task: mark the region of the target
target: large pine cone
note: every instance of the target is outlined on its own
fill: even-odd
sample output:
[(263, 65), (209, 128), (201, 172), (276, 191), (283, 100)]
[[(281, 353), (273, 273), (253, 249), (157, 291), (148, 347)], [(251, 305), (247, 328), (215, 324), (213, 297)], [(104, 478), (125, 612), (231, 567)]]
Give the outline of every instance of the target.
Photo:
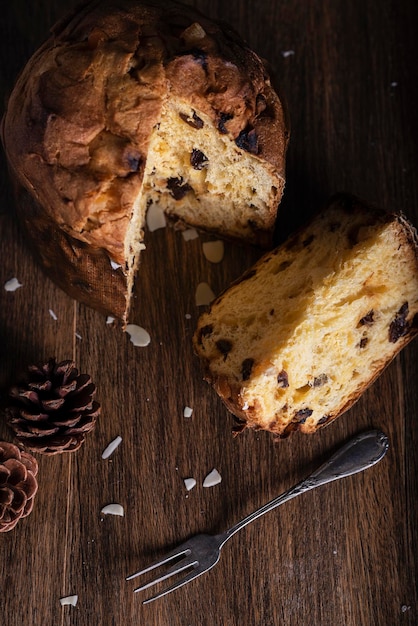
[(21, 444), (30, 450), (48, 455), (77, 450), (82, 444), (86, 434), (94, 428), (96, 419), (100, 412), (100, 405), (93, 400), (96, 390), (88, 374), (79, 374), (74, 362), (70, 360), (63, 361), (57, 364), (55, 359), (51, 358), (47, 363), (39, 366), (33, 365), (28, 368), (27, 381), (12, 387), (9, 393), (9, 404), (6, 408), (6, 419)]
[(34, 497), (38, 489), (38, 485), (36, 477), (38, 469), (38, 465), (36, 459), (29, 453), (21, 450), (13, 444), (5, 442), (0, 442), (0, 532), (6, 532), (12, 529), (17, 524), (20, 519), (29, 515), (33, 507)]

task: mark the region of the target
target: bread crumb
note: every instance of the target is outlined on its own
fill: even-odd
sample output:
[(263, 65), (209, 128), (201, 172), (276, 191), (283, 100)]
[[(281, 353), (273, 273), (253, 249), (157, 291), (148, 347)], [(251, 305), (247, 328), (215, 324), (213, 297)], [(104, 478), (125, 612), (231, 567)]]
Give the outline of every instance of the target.
[(213, 263), (218, 263), (222, 261), (224, 254), (224, 242), (219, 240), (214, 241), (204, 242), (202, 245), (203, 253), (207, 260)]
[(103, 452), (101, 458), (105, 459), (109, 458), (120, 444), (122, 441), (122, 437), (118, 436), (110, 442)]
[(60, 602), (61, 606), (71, 605), (72, 606), (76, 606), (76, 605), (78, 601), (78, 595), (71, 595), (69, 596), (68, 596), (60, 598)]
[(9, 292), (13, 292), (22, 287), (22, 284), (18, 281), (19, 280), (15, 277), (5, 282), (4, 287), (5, 291)]
[(101, 514), (106, 515), (124, 516), (124, 509), (122, 505), (116, 503), (112, 503), (103, 507), (101, 510)]
[(198, 284), (195, 295), (196, 306), (202, 306), (210, 304), (214, 300), (215, 296), (210, 286), (206, 282), (202, 282)]
[(113, 324), (113, 323), (115, 320), (116, 319), (112, 316), (107, 316), (106, 320), (106, 324)]
[(202, 26), (197, 22), (194, 22), (187, 28), (182, 32), (181, 37), (189, 44), (195, 44), (197, 40), (203, 39), (206, 35), (206, 33)]
[(182, 235), (185, 241), (188, 241), (193, 240), (199, 237), (199, 235), (196, 229), (192, 228), (190, 228), (183, 231), (182, 230)]
[(49, 309), (49, 313), (52, 318), (53, 318), (56, 322), (58, 318), (54, 311), (51, 309)]
[(112, 269), (115, 270), (119, 269), (121, 266), (122, 265), (112, 260), (110, 261)]
[(286, 58), (295, 54), (295, 51), (290, 49), (291, 50), (286, 50), (281, 52), (282, 56), (285, 58)]
[(156, 204), (151, 204), (147, 212), (146, 219), (148, 230), (153, 233), (156, 230), (166, 227), (166, 218), (164, 212), (162, 208)]
[(196, 486), (196, 480), (193, 478), (186, 478), (185, 480), (184, 478), (184, 483), (187, 490), (188, 492)]
[(130, 339), (134, 346), (141, 347), (145, 347), (150, 344), (151, 339), (149, 333), (143, 328), (137, 325), (133, 324), (127, 324), (125, 333), (126, 331), (130, 335)]
[(190, 418), (192, 416), (193, 410), (191, 407), (185, 406), (183, 412), (183, 416), (186, 418)]
[(221, 475), (219, 473), (216, 469), (213, 469), (206, 477), (203, 482), (203, 487), (209, 488), (214, 486), (220, 483), (222, 479)]

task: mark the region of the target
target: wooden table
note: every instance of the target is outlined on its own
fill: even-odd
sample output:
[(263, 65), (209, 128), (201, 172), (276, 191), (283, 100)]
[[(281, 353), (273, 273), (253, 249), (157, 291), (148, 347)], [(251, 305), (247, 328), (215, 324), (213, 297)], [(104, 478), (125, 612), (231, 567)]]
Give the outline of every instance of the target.
[[(409, 345), (353, 408), (332, 425), (313, 436), (296, 435), (276, 445), (268, 434), (249, 432), (232, 438), (233, 419), (202, 378), (202, 370), (191, 349), (191, 338), (199, 312), (194, 295), (197, 283), (205, 279), (217, 293), (259, 257), (261, 252), (228, 244), (222, 264), (209, 264), (202, 254), (202, 238), (190, 242), (168, 229), (154, 233), (138, 279), (135, 321), (149, 331), (152, 343), (146, 348), (134, 347), (126, 334), (108, 324), (102, 315), (75, 302), (48, 281), (35, 264), (14, 220), (12, 196), (4, 165), (1, 172), (0, 203), (1, 250), (0, 283), (1, 387), (4, 391), (26, 365), (55, 355), (58, 359), (74, 358), (81, 371), (91, 373), (103, 411), (95, 429), (79, 452), (51, 457), (39, 456), (39, 488), (33, 512), (11, 532), (0, 535), (0, 623), (10, 626), (297, 626), (392, 626), (417, 624), (418, 342)], [(333, 192), (346, 190), (387, 209), (401, 209), (418, 225), (417, 85), (416, 0), (320, 0), (312, 3), (305, 0), (214, 0), (210, 2), (194, 2), (213, 17), (229, 21), (274, 68), (291, 113), (292, 134), (288, 157), (287, 188), (281, 210), (280, 237), (296, 226)], [(125, 576), (192, 533), (220, 531), (295, 483), (348, 437), (370, 427), (384, 430), (390, 438), (390, 450), (383, 462), (364, 473), (332, 484), (292, 501), (241, 532), (225, 548), (216, 569), (175, 593), (144, 607)], [(47, 35), (50, 25), (75, 3), (70, 0), (14, 0), (1, 7), (1, 100), (3, 104), (19, 69)], [(102, 449), (119, 434), (124, 441), (108, 461), (101, 460)], [(124, 505), (125, 517), (101, 516), (102, 506), (114, 502)], [(222, 483), (207, 490), (201, 481), (213, 467), (221, 473)], [(13, 293), (5, 293), (3, 283), (16, 276), (23, 286)], [(77, 606), (60, 606), (60, 597), (78, 594)], [(188, 493), (182, 479), (194, 476), (198, 485)], [(13, 436), (2, 422), (0, 438), (10, 441)], [(182, 416), (185, 405), (194, 408), (190, 419)]]

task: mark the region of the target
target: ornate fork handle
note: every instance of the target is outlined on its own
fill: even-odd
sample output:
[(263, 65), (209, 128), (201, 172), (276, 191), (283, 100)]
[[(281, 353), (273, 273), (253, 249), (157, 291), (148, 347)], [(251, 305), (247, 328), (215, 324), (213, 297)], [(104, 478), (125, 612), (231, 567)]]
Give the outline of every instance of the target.
[(139, 587), (134, 591), (142, 591), (178, 574), (182, 573), (183, 577), (159, 593), (144, 601), (148, 603), (167, 594), (184, 585), (211, 569), (219, 560), (221, 548), (233, 535), (245, 526), (285, 502), (299, 495), (326, 483), (363, 471), (378, 462), (385, 454), (388, 448), (388, 438), (382, 433), (376, 430), (363, 433), (352, 439), (340, 449), (335, 452), (333, 456), (305, 479), (243, 519), (227, 531), (218, 535), (199, 534), (192, 537), (170, 552), (147, 567), (129, 576), (128, 580), (150, 572), (162, 566), (169, 567), (165, 573)]
[(387, 452), (389, 445), (387, 436), (382, 432), (375, 430), (360, 434), (341, 448), (327, 461), (306, 478), (288, 490), (244, 518), (224, 533), (217, 536), (220, 542), (220, 548), (236, 533), (244, 527), (273, 509), (290, 500), (319, 486), (362, 471), (377, 463)]

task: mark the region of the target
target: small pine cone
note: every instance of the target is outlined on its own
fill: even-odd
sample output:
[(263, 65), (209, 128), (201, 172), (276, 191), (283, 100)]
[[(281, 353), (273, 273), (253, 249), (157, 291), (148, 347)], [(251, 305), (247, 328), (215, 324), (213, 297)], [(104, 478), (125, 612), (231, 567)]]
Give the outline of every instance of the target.
[(63, 361), (57, 364), (55, 359), (51, 358), (46, 364), (29, 366), (27, 380), (23, 383), (12, 387), (9, 393), (9, 404), (5, 409), (7, 422), (14, 432), (19, 442), (29, 450), (49, 455), (76, 450), (82, 445), (86, 434), (94, 428), (96, 419), (100, 412), (100, 405), (93, 400), (96, 390), (88, 374), (79, 374), (74, 362), (70, 360)]
[(29, 453), (21, 450), (13, 444), (5, 442), (0, 442), (0, 532), (6, 532), (14, 528), (20, 519), (30, 514), (33, 507), (34, 497), (38, 489), (38, 485), (36, 477), (38, 469), (38, 465), (36, 459)]

